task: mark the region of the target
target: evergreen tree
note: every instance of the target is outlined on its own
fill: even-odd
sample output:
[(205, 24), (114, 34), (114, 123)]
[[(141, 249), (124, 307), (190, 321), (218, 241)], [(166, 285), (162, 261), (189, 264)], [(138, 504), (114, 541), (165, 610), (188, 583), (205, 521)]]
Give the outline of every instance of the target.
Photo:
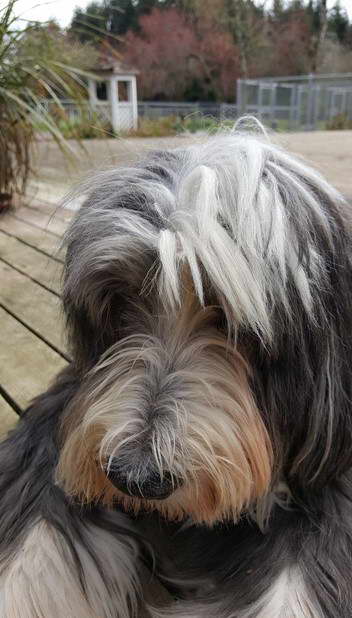
[(148, 13), (154, 8), (168, 7), (173, 4), (173, 0), (104, 0), (101, 2), (93, 2), (84, 10), (76, 8), (69, 30), (77, 39), (83, 42), (89, 41), (98, 43), (101, 39), (109, 37), (119, 37), (125, 34), (130, 29), (135, 31), (139, 28), (138, 23), (141, 16)]
[(329, 14), (328, 25), (329, 32), (333, 32), (336, 36), (338, 40), (342, 43), (344, 42), (347, 36), (349, 29), (349, 21), (347, 13), (344, 9), (342, 9), (339, 1), (337, 1), (334, 7), (330, 10)]
[(84, 11), (77, 7), (74, 12), (70, 27), (69, 28), (69, 33), (73, 35), (83, 43), (88, 42), (94, 43), (100, 39), (106, 31), (106, 18), (103, 5), (96, 2), (91, 2)]
[(271, 13), (274, 20), (280, 21), (284, 19), (285, 17), (285, 8), (283, 0), (274, 0), (273, 3), (273, 7)]

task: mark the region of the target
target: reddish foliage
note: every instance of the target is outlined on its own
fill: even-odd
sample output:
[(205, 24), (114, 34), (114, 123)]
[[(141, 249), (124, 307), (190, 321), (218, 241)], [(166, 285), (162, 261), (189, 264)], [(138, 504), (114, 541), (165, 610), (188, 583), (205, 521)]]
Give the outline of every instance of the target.
[(216, 23), (203, 19), (198, 21), (197, 26), (199, 49), (198, 54), (207, 70), (204, 70), (204, 77), (209, 80), (209, 84), (216, 100), (233, 100), (235, 92), (235, 88), (236, 80), (240, 75), (239, 52), (230, 34), (226, 32), (216, 29)]
[(278, 74), (285, 75), (305, 73), (309, 64), (309, 58), (311, 42), (311, 35), (305, 14), (301, 11), (292, 15), (291, 18), (274, 31), (273, 42), (274, 51), (277, 61), (271, 68), (273, 75)]
[(197, 93), (206, 98), (227, 99), (233, 97), (234, 86), (238, 71), (238, 52), (229, 34), (215, 29), (205, 20), (198, 21), (196, 29), (183, 13), (174, 8), (166, 10), (155, 9), (140, 19), (140, 33), (128, 32), (125, 39), (124, 61), (140, 69), (139, 84), (140, 97), (144, 99), (169, 99), (178, 100), (193, 97)]
[(184, 15), (174, 9), (163, 11), (157, 9), (140, 19), (140, 35), (129, 30), (125, 39), (125, 46), (124, 61), (140, 69), (139, 84), (139, 91), (142, 98), (147, 99), (160, 98), (158, 99), (177, 98), (186, 90), (192, 69), (192, 58), (195, 53), (197, 43), (195, 33), (187, 23)]
[(257, 54), (257, 64), (253, 63), (251, 72), (254, 76), (275, 75), (291, 75), (305, 73), (309, 71), (310, 61), (311, 35), (306, 16), (303, 11), (298, 11), (293, 13), (285, 21), (268, 20), (265, 33), (265, 49), (262, 54)]

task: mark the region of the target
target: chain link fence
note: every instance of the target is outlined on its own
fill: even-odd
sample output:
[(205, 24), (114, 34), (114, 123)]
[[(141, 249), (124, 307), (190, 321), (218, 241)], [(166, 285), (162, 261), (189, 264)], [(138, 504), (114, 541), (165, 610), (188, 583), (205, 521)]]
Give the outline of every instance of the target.
[(155, 118), (169, 116), (177, 116), (183, 118), (195, 115), (212, 118), (217, 121), (222, 121), (228, 118), (237, 118), (237, 106), (233, 104), (203, 102), (153, 102), (138, 102), (138, 113), (140, 117)]
[(352, 73), (342, 74), (308, 75), (281, 77), (271, 77), (259, 79), (243, 79), (237, 80), (237, 105), (239, 114), (253, 114), (265, 123), (275, 129), (284, 130), (304, 130), (325, 129), (328, 124), (337, 119), (345, 120), (346, 124), (352, 121)]
[[(177, 102), (139, 101), (138, 106), (138, 118), (149, 118), (154, 120), (165, 117), (174, 117), (183, 120), (195, 120), (193, 130), (206, 130), (211, 124), (228, 123), (234, 122), (238, 117), (245, 114), (254, 115), (266, 125), (280, 131), (313, 130), (331, 128), (352, 128), (352, 73), (339, 74), (309, 75), (278, 77), (270, 77), (258, 79), (238, 79), (236, 87), (236, 103), (188, 102)], [(107, 103), (92, 107), (87, 101), (79, 109), (73, 101), (61, 101), (61, 106), (71, 121), (78, 120), (83, 115), (92, 119), (98, 117), (105, 122), (110, 121), (110, 110)], [(121, 102), (119, 110), (122, 118), (126, 117), (124, 124), (127, 132), (130, 126), (127, 105)], [(41, 103), (46, 109), (56, 104), (52, 101), (43, 99)]]
[(235, 121), (240, 115), (247, 114), (254, 115), (273, 129), (285, 131), (296, 130), (310, 130), (325, 129), (335, 121), (344, 124), (352, 123), (352, 73), (332, 74), (271, 77), (256, 79), (237, 79), (236, 94), (236, 104), (219, 103), (140, 102), (138, 106), (139, 116), (154, 118), (174, 115), (183, 118), (195, 115), (211, 118), (218, 122)]

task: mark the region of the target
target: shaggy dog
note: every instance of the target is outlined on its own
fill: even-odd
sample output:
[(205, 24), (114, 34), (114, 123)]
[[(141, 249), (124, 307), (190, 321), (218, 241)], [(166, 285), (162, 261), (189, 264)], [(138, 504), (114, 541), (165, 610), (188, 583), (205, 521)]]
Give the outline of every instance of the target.
[[(2, 618), (128, 618), (138, 615), (179, 618), (352, 618), (352, 305), (351, 230), (347, 207), (340, 195), (318, 174), (262, 136), (241, 130), (218, 134), (188, 148), (152, 153), (138, 166), (104, 172), (82, 189), (87, 198), (68, 230), (63, 298), (73, 362), (23, 415), (18, 427), (0, 446), (0, 614)], [(162, 580), (170, 595), (165, 606), (144, 596), (156, 579)]]

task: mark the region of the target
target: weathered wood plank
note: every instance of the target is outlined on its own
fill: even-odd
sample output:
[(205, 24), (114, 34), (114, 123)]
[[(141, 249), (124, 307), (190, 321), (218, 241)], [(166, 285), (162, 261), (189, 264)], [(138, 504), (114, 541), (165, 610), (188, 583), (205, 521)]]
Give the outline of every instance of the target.
[[(0, 383), (6, 391), (21, 408), (26, 407), (32, 398), (44, 391), (57, 373), (68, 364), (61, 356), (4, 310), (0, 308), (1, 337), (4, 344), (0, 345)], [(52, 328), (57, 327), (53, 322)]]
[(61, 285), (62, 265), (58, 262), (52, 259), (23, 243), (14, 237), (12, 237), (0, 231), (0, 258), (13, 266), (56, 293), (60, 293), (61, 289)]
[(59, 297), (43, 288), (32, 280), (0, 261), (0, 279), (2, 283), (0, 293), (0, 303), (16, 317), (17, 317), (31, 329), (61, 352), (65, 354), (65, 341), (62, 315)]
[(14, 209), (11, 215), (17, 218), (37, 226), (47, 232), (58, 235), (60, 238), (64, 233), (69, 223), (60, 219), (59, 219), (53, 215), (49, 215), (36, 209), (32, 209), (22, 206)]
[(4, 438), (10, 429), (12, 429), (16, 424), (19, 418), (15, 411), (14, 411), (0, 394), (0, 438)]
[(59, 252), (61, 239), (38, 228), (28, 223), (19, 220), (7, 214), (0, 217), (0, 229), (33, 247), (38, 249), (51, 257), (56, 257), (54, 258), (63, 260), (63, 251)]
[(23, 198), (21, 198), (21, 207), (39, 212), (44, 213), (48, 216), (63, 221), (67, 223), (71, 220), (75, 213), (75, 211), (70, 209), (57, 206), (42, 201), (35, 198), (35, 197), (29, 201), (28, 196), (23, 203)]

